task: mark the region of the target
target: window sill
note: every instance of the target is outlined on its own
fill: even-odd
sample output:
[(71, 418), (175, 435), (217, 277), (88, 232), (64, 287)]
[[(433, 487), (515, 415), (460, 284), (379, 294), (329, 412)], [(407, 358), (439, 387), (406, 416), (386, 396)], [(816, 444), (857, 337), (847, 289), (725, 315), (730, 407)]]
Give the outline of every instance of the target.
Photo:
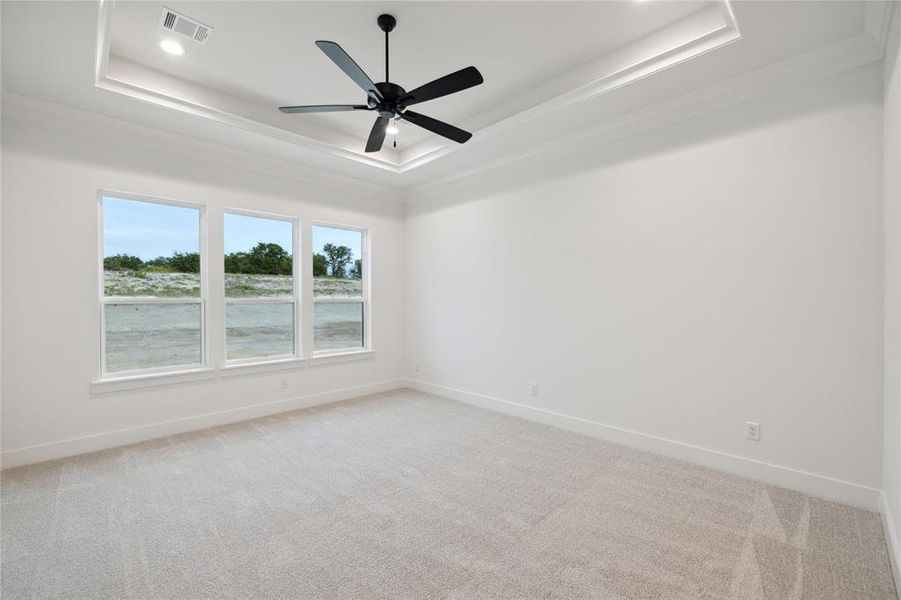
[(315, 354), (309, 361), (312, 366), (346, 362), (367, 359), (375, 358), (375, 350), (365, 349), (363, 350), (343, 351), (319, 354)]
[(293, 357), (291, 358), (268, 360), (263, 360), (251, 362), (227, 364), (220, 368), (221, 377), (228, 377), (267, 372), (278, 370), (302, 368), (307, 366), (308, 361), (304, 358)]
[(375, 350), (364, 350), (342, 351), (318, 354), (308, 359), (295, 357), (284, 359), (234, 364), (227, 364), (219, 368), (206, 367), (173, 372), (156, 373), (99, 379), (91, 382), (91, 394), (100, 394), (142, 389), (209, 380), (276, 371), (350, 362), (375, 358)]
[(216, 377), (216, 369), (205, 367), (175, 372), (149, 374), (119, 377), (112, 377), (93, 381), (91, 385), (91, 392), (95, 394), (169, 385), (181, 383), (213, 379)]

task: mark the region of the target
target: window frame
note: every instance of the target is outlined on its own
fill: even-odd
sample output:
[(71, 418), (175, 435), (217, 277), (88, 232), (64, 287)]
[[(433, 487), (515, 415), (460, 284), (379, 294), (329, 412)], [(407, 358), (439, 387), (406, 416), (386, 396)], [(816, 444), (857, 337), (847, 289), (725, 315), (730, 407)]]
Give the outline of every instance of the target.
[[(297, 259), (303, 246), (301, 242), (301, 223), (299, 217), (288, 215), (240, 208), (224, 207), (222, 211), (222, 243), (223, 247), (222, 258), (222, 368), (231, 368), (250, 365), (281, 364), (302, 358), (303, 352), (302, 333), (303, 333), (301, 308), (302, 302), (301, 289), (302, 261)], [(290, 300), (283, 297), (227, 298), (225, 291), (225, 265), (224, 261), (225, 231), (224, 222), (226, 214), (290, 222), (292, 227), (292, 295)], [(287, 304), (293, 302), (294, 342), (294, 353), (235, 359), (228, 360), (227, 314), (228, 304)]]
[[(205, 203), (191, 202), (157, 196), (105, 189), (98, 189), (97, 195), (98, 217), (98, 251), (97, 256), (98, 284), (99, 332), (99, 382), (134, 379), (142, 377), (203, 371), (209, 368), (209, 352), (207, 335), (209, 278), (208, 262), (207, 208)], [(198, 249), (200, 256), (200, 293), (198, 297), (175, 298), (146, 296), (105, 296), (104, 245), (104, 198), (164, 205), (198, 210)], [(112, 304), (198, 304), (200, 308), (200, 362), (187, 364), (108, 372), (106, 366), (106, 306)]]
[[(370, 269), (370, 254), (371, 232), (369, 228), (361, 227), (335, 222), (317, 220), (312, 222), (310, 250), (308, 257), (311, 273), (313, 256), (312, 231), (317, 226), (358, 232), (362, 235), (361, 244), (361, 292), (362, 300), (358, 301), (354, 299), (337, 299), (317, 300), (311, 276), (311, 298), (312, 312), (310, 325), (312, 336), (312, 351), (310, 355), (313, 359), (359, 354), (370, 354), (373, 350), (371, 327), (371, 316), (372, 312), (370, 288), (371, 284)], [(344, 304), (363, 302), (363, 325), (362, 329), (363, 343), (360, 347), (354, 347), (315, 351), (315, 306), (317, 302), (339, 304)]]

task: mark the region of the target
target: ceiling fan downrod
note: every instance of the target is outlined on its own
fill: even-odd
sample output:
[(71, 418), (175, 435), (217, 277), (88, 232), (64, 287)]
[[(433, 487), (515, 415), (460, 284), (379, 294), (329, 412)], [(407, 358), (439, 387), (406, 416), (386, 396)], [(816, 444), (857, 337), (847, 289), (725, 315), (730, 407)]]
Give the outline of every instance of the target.
[(379, 26), (385, 33), (385, 82), (389, 82), (389, 33), (396, 27), (396, 18), (388, 14), (383, 14), (378, 17), (377, 22)]

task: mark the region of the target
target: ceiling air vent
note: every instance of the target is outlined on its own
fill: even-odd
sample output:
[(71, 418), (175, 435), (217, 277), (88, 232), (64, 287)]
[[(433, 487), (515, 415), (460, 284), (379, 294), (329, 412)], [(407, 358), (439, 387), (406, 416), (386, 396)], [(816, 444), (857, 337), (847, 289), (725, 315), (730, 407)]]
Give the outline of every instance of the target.
[(203, 45), (208, 40), (213, 28), (169, 9), (164, 7), (162, 13), (160, 20), (160, 26), (165, 29), (192, 40)]

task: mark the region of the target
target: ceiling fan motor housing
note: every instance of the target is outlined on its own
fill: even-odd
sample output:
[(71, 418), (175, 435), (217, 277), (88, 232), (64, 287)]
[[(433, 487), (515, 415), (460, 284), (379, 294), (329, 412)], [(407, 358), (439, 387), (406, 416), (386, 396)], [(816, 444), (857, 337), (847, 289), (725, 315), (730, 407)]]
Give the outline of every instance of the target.
[(377, 109), (380, 115), (387, 118), (393, 118), (399, 110), (397, 103), (399, 99), (405, 95), (406, 91), (400, 86), (396, 84), (388, 82), (375, 83), (375, 85), (381, 93), (383, 97), (383, 101), (377, 104)]

